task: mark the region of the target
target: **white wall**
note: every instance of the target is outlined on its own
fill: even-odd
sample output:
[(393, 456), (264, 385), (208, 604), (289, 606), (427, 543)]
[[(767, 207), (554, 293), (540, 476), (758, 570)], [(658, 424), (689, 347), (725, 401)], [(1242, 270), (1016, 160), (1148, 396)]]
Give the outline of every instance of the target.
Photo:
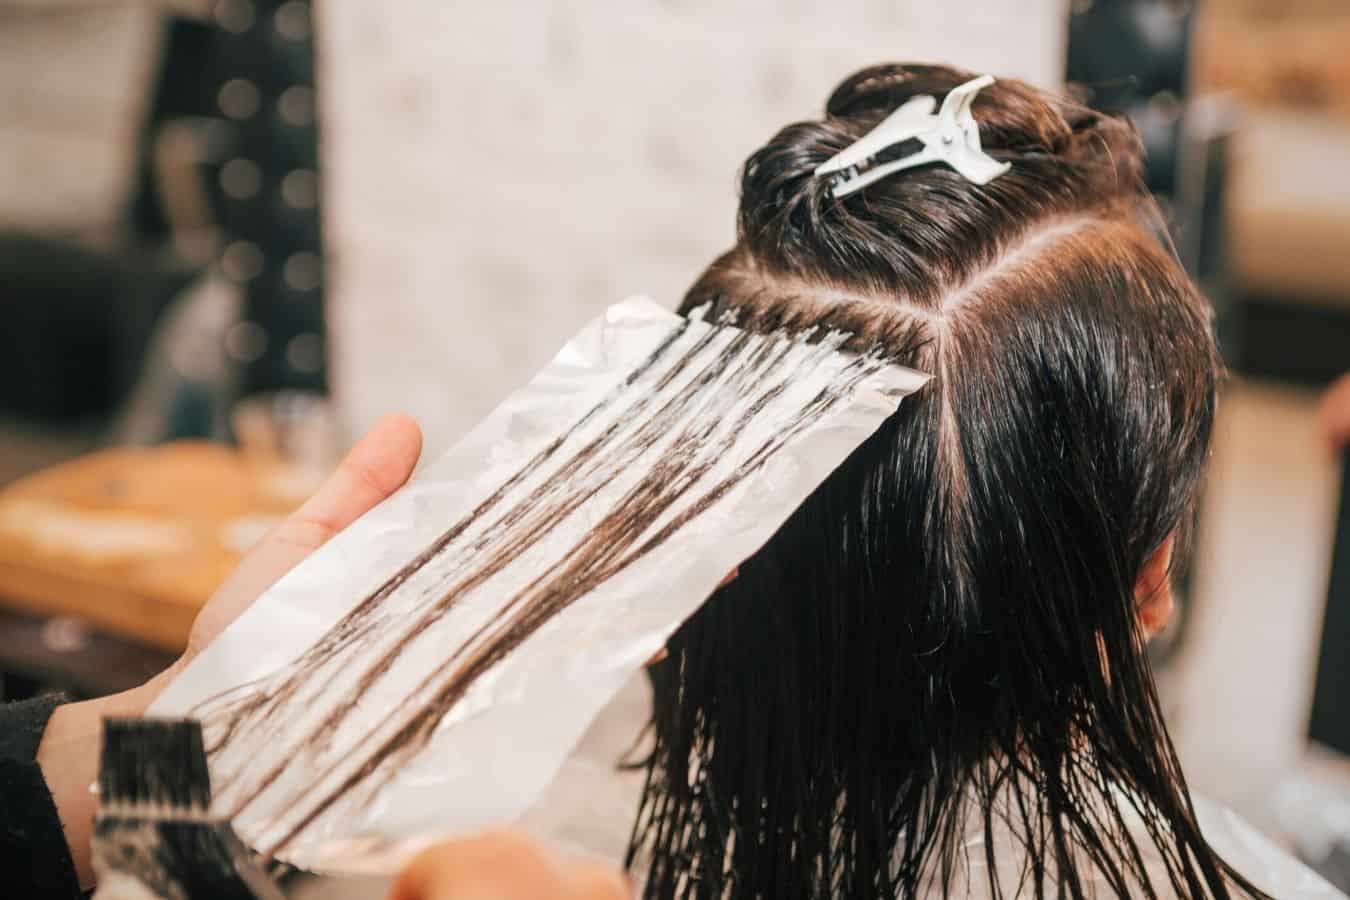
[(703, 265), (732, 242), (736, 171), (745, 156), (785, 123), (817, 114), (838, 80), (867, 63), (934, 59), (1054, 85), (1060, 76), (1065, 12), (1063, 0), (948, 0), (942, 4), (909, 0), (641, 0), (637, 2), (394, 0), (377, 3), (329, 0), (319, 7), (324, 166), (336, 380), (341, 403), (354, 428), (395, 407), (421, 417), (433, 452), (454, 438), (547, 360), (565, 338), (606, 304), (637, 291), (672, 305)]

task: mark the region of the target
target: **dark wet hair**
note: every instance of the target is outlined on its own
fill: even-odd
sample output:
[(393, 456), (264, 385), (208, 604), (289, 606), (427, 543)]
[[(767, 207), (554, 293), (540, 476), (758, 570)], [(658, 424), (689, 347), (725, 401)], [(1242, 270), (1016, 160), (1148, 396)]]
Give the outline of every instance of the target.
[(1131, 126), (1011, 79), (981, 91), (973, 106), (985, 150), (1012, 170), (983, 187), (938, 164), (905, 171), (838, 200), (812, 171), (914, 95), (942, 96), (973, 75), (941, 66), (883, 65), (858, 72), (832, 93), (823, 120), (788, 125), (744, 165), (737, 244), (696, 280), (684, 303), (803, 310), (865, 336), (920, 332), (898, 360), (935, 376), (805, 502), (773, 538), (669, 642), (669, 657), (653, 670), (655, 747), (629, 860), (646, 866), (648, 898), (955, 897), (984, 879), (992, 896), (1230, 896), (1255, 892), (1210, 849), (1201, 833), (1161, 714), (1136, 608), (1134, 582), (1152, 553), (1188, 521), (1210, 436), (1219, 370), (1208, 308), (1159, 236), (1153, 204), (1141, 184), (1141, 149)]

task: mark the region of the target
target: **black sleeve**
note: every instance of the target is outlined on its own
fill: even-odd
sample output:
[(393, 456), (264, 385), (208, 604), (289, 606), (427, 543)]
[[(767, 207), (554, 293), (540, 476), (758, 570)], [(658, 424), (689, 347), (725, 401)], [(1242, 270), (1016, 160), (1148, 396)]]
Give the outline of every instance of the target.
[(63, 698), (53, 696), (0, 705), (0, 882), (5, 885), (4, 896), (58, 900), (73, 900), (82, 896), (59, 816), (35, 757), (48, 719)]

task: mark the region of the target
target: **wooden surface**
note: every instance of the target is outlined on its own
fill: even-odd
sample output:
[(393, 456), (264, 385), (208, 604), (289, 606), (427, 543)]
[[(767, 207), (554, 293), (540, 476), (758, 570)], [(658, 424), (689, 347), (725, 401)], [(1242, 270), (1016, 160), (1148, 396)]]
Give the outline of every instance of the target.
[(168, 650), (180, 650), (197, 610), (233, 568), (249, 545), (304, 498), (312, 484), (279, 465), (250, 460), (233, 449), (193, 442), (148, 449), (110, 449), (28, 476), (0, 491), (0, 605), (43, 616), (73, 616), (103, 630)]

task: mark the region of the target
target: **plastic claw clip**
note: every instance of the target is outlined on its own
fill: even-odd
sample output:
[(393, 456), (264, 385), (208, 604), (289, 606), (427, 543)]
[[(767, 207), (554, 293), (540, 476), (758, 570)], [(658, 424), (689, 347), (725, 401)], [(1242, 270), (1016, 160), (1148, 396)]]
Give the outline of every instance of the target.
[[(835, 177), (832, 194), (839, 199), (895, 172), (931, 163), (944, 163), (975, 184), (986, 184), (1009, 170), (1011, 164), (998, 162), (983, 151), (976, 122), (971, 111), (972, 100), (980, 90), (994, 82), (993, 76), (984, 75), (952, 89), (945, 98), (938, 113), (932, 114), (938, 102), (930, 95), (916, 96), (899, 107), (870, 132), (817, 168), (814, 175)], [(889, 148), (916, 138), (923, 146), (904, 157), (876, 164), (877, 157)]]

